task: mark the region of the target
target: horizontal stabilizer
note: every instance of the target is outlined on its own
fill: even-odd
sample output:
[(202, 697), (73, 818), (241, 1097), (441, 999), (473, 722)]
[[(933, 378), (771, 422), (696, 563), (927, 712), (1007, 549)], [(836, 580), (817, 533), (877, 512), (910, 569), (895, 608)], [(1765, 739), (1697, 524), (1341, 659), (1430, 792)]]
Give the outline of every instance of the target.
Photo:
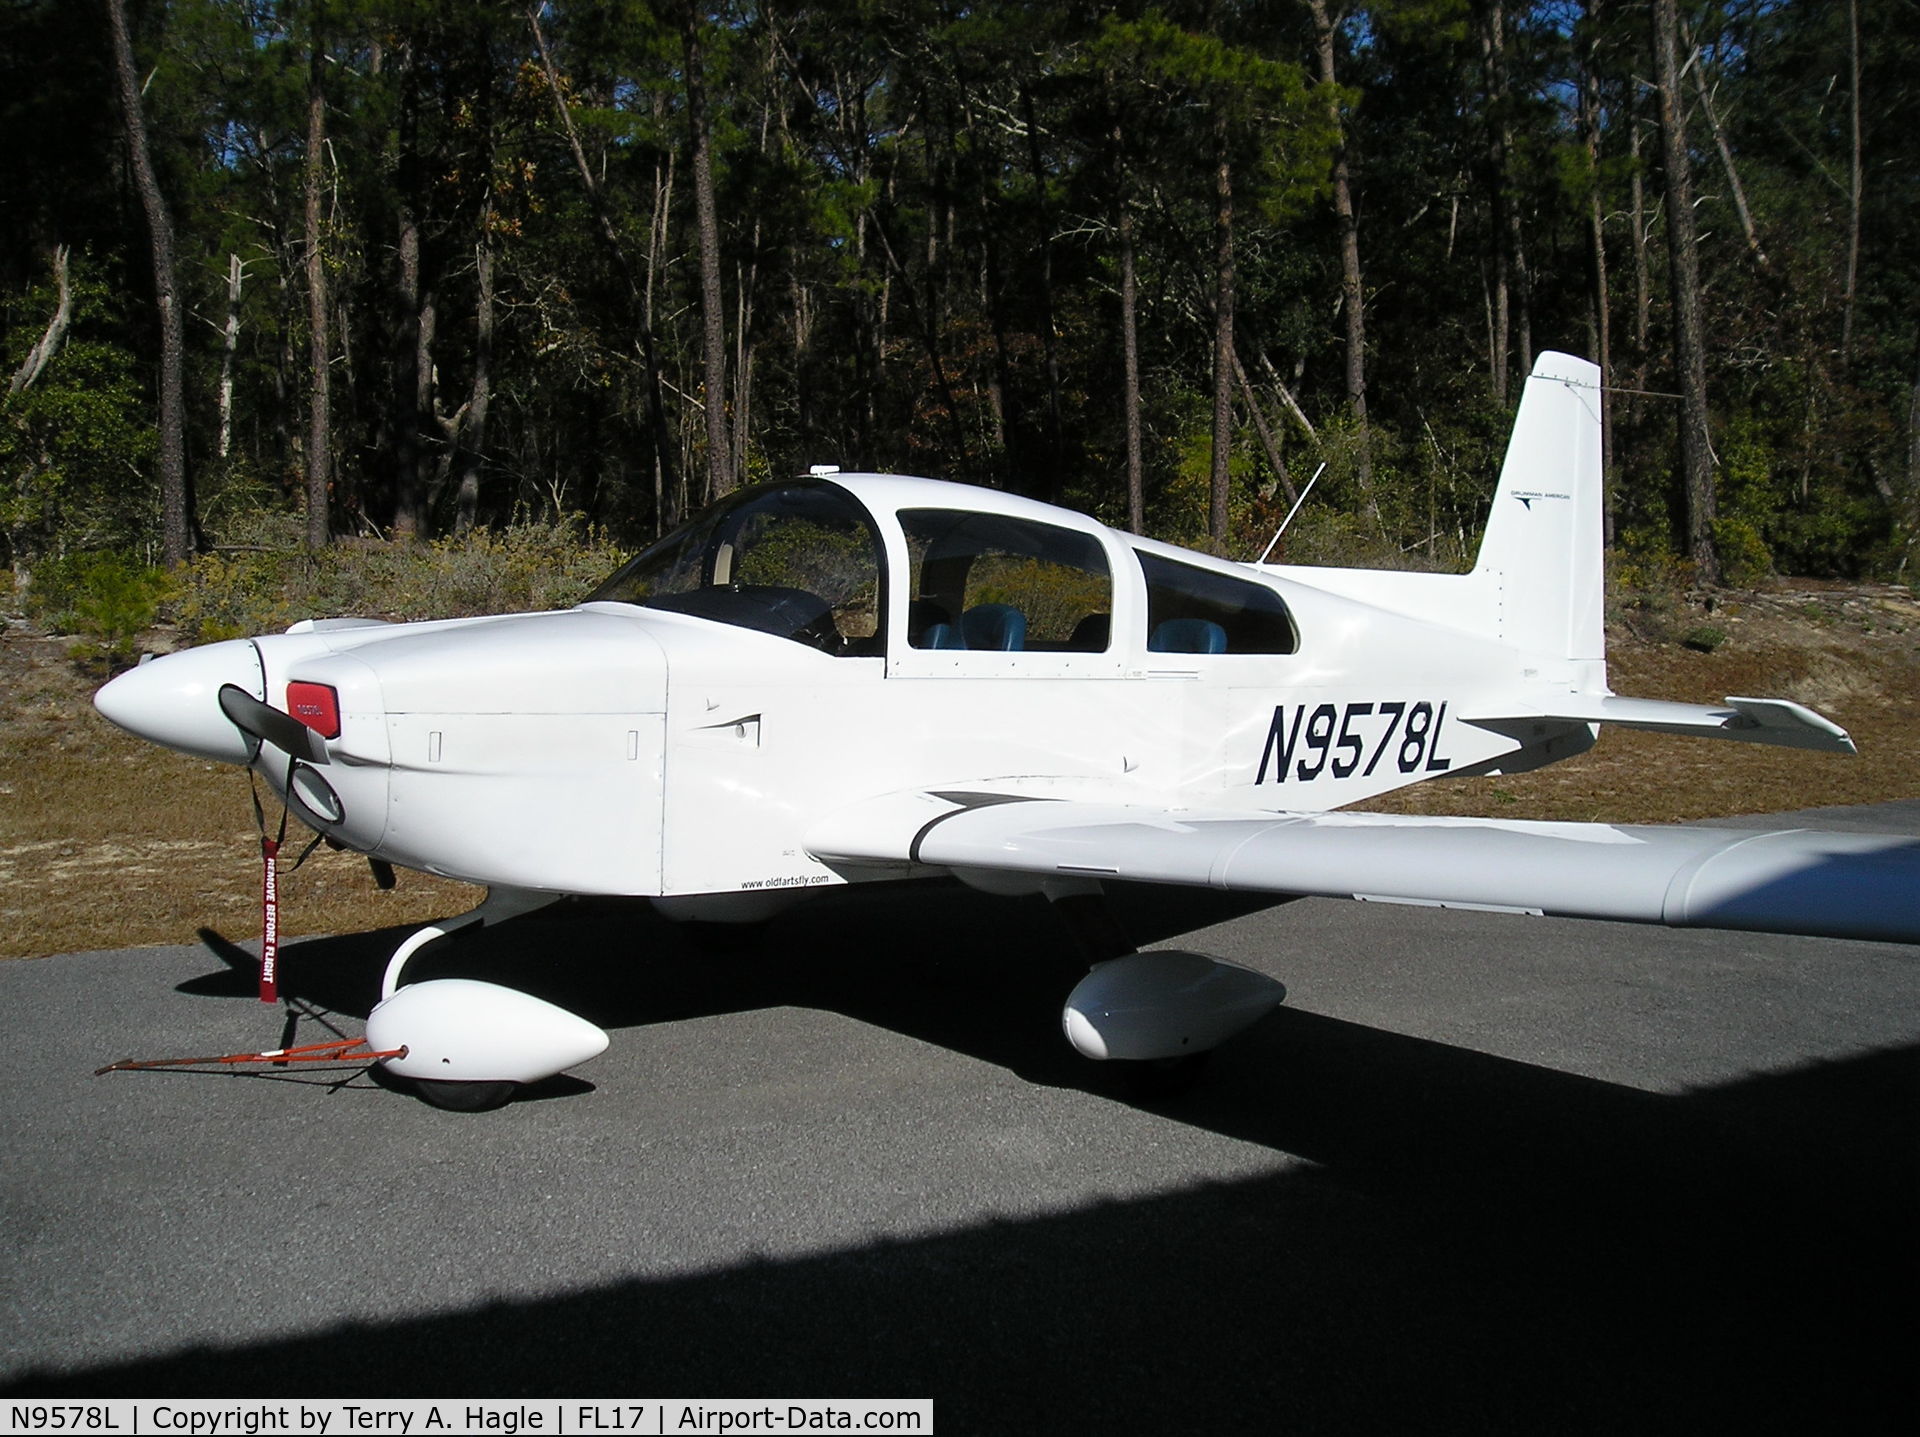
[(1535, 696), (1462, 714), (1461, 721), (1495, 729), (1507, 724), (1542, 720), (1581, 723), (1604, 723), (1656, 732), (1731, 739), (1851, 755), (1857, 750), (1846, 730), (1803, 705), (1786, 700), (1729, 696), (1722, 707), (1598, 694), (1562, 693)]

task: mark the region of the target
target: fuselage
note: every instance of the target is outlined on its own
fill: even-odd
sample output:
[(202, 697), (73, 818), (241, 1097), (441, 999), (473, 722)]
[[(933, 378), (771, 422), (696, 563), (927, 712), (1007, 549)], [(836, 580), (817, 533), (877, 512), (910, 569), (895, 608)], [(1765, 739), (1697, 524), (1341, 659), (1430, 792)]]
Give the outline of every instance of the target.
[[(113, 681), (97, 699), (104, 714), (138, 734), (205, 757), (252, 764), (306, 822), (342, 845), (393, 863), (484, 884), (558, 892), (665, 896), (788, 892), (846, 880), (808, 852), (808, 830), (846, 805), (897, 791), (986, 784), (1010, 794), (1257, 810), (1324, 811), (1432, 777), (1545, 762), (1585, 748), (1590, 731), (1560, 724), (1522, 733), (1468, 722), (1502, 692), (1593, 681), (1576, 662), (1526, 653), (1485, 634), (1327, 591), (1299, 577), (1197, 554), (1114, 531), (1084, 516), (991, 491), (899, 476), (852, 475), (743, 491), (652, 547), (573, 611), (394, 625), (334, 620), (159, 658)], [(212, 695), (226, 683), (299, 718), (325, 737), (325, 764), (251, 742), (223, 718)]]

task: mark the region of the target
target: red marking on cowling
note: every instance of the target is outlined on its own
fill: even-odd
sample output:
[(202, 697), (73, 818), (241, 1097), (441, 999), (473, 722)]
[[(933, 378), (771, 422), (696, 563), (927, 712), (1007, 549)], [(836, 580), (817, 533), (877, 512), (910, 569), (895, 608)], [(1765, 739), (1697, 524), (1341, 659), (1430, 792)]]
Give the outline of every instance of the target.
[(302, 681), (289, 682), (287, 689), (287, 712), (326, 739), (338, 738), (341, 730), (337, 692), (330, 686)]

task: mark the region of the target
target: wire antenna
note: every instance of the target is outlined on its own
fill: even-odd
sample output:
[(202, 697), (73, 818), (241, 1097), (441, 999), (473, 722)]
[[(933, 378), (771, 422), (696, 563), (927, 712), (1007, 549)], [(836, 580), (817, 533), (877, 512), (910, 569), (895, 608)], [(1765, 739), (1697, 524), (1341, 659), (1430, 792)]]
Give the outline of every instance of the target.
[(1327, 461), (1322, 461), (1292, 507), (1259, 559), (1257, 563), (1264, 564), (1305, 502), (1313, 487), (1327, 466)]

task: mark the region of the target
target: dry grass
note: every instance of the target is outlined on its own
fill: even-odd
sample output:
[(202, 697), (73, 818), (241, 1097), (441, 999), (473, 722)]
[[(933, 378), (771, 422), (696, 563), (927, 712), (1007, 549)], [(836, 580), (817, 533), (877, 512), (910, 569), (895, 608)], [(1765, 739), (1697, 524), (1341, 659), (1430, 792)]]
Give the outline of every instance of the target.
[[(75, 671), (59, 642), (23, 634), (16, 625), (0, 633), (0, 958), (192, 940), (203, 925), (237, 938), (258, 936), (259, 846), (242, 771), (166, 752), (123, 733), (99, 717), (88, 702), (94, 681)], [(355, 931), (428, 919), (471, 907), (478, 890), (406, 873), (395, 891), (378, 892), (362, 858), (322, 849), (282, 884), (282, 929), (289, 935)]]
[[(1627, 822), (1658, 822), (1920, 796), (1920, 607), (1906, 591), (1802, 588), (1755, 595), (1707, 613), (1680, 607), (1651, 624), (1637, 617), (1610, 635), (1612, 686), (1633, 695), (1711, 702), (1730, 694), (1785, 696), (1811, 704), (1850, 729), (1862, 752), (1854, 759), (1610, 730), (1592, 753), (1532, 774), (1418, 786), (1371, 806), (1390, 811)], [(241, 938), (258, 933), (258, 847), (242, 772), (168, 753), (126, 736), (98, 717), (88, 701), (95, 680), (77, 672), (58, 641), (35, 636), (16, 621), (0, 633), (0, 958), (191, 940), (201, 925)], [(289, 935), (347, 932), (425, 920), (470, 908), (477, 890), (405, 872), (395, 892), (379, 893), (362, 859), (322, 849), (283, 883), (283, 925)], [(1708, 622), (1727, 636), (1711, 654), (1684, 649), (1676, 638)]]

